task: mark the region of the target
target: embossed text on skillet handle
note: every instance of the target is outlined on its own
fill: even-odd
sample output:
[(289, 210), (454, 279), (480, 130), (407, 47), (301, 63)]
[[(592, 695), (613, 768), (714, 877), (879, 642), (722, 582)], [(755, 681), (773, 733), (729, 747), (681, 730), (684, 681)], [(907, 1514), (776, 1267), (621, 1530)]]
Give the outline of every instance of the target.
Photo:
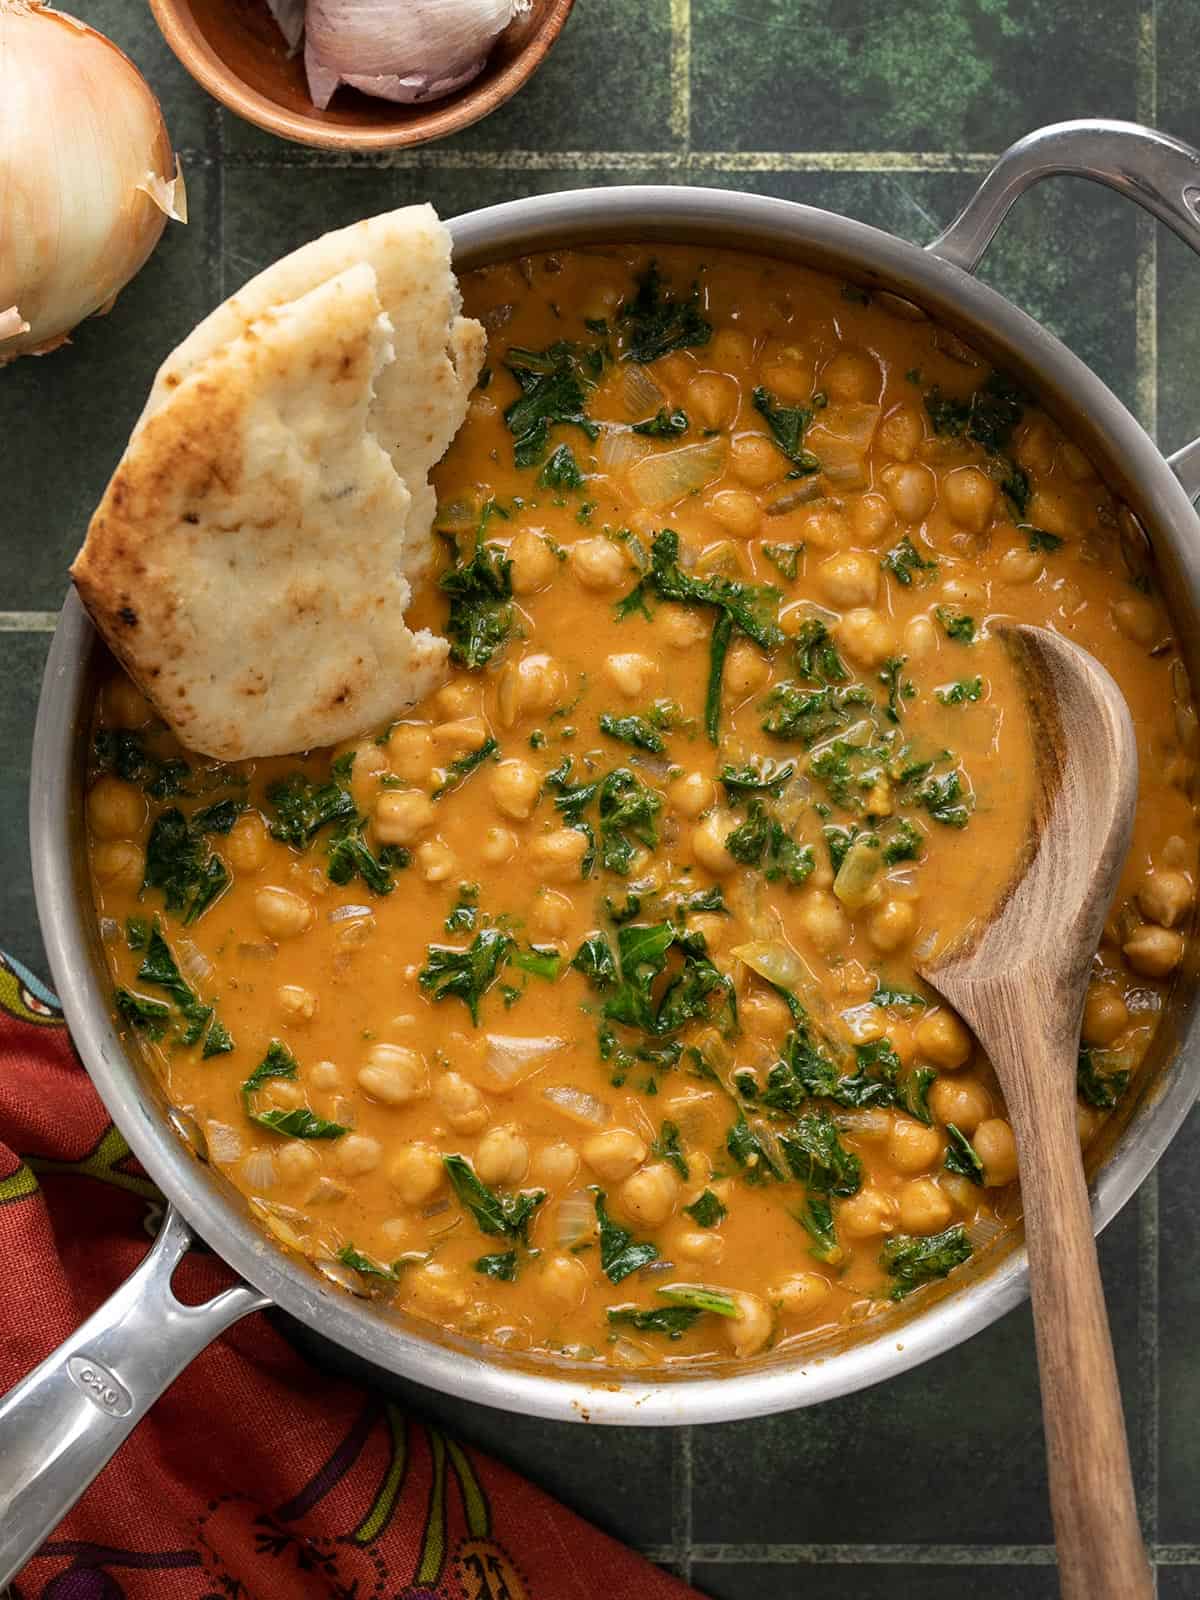
[(169, 1208), (156, 1242), (142, 1264), (74, 1334), (0, 1400), (0, 1592), (62, 1519), (158, 1396), (188, 1363), (230, 1324), (270, 1302), (247, 1285), (239, 1284), (200, 1306), (186, 1306), (175, 1298), (170, 1285), (172, 1273), (192, 1240), (186, 1223)]

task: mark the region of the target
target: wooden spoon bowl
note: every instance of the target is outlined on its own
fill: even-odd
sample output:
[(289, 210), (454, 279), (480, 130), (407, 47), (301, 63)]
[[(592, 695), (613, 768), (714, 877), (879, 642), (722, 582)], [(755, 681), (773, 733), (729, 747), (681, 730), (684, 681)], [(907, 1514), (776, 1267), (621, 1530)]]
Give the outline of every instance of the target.
[(242, 118), (287, 140), (338, 151), (382, 151), (425, 143), (451, 134), (483, 118), (511, 97), (534, 73), (561, 32), (575, 0), (538, 0), (499, 37), (481, 74), (455, 94), (423, 105), (399, 105), (341, 87), (323, 113), (313, 106), (306, 83), (302, 53), (291, 56), (264, 0), (150, 0), (151, 9), (169, 47), (201, 86)]
[(1003, 637), (1025, 687), (1038, 768), (1026, 853), (1006, 891), (942, 951), (923, 965), (921, 975), (957, 1008), (986, 1050), (1003, 1090), (1016, 1141), (1041, 1381), (1051, 1498), (1064, 1600), (1151, 1600), (1152, 1581), (1138, 1526), (1123, 1419), (1076, 1126), (1076, 1061), (1089, 969), (1130, 840), (1137, 789), (1137, 751), (1130, 715), (1117, 686), (1101, 664), (1062, 636), (1034, 626), (1004, 628)]

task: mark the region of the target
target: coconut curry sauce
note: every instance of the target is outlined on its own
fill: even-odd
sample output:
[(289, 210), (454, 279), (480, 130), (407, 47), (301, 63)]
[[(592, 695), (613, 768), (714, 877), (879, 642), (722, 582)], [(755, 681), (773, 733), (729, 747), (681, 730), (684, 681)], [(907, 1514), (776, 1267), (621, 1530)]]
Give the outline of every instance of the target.
[(453, 640), (454, 669), (433, 698), (351, 748), (223, 768), (174, 748), (127, 679), (103, 692), (88, 808), (97, 909), (123, 1018), (267, 1230), (348, 1289), (493, 1343), (633, 1366), (753, 1353), (855, 1324), (956, 1269), (1018, 1215), (1013, 1140), (993, 1074), (964, 1026), (913, 975), (914, 954), (987, 904), (1013, 869), (1027, 827), (1033, 761), (1027, 715), (994, 626), (1010, 617), (1059, 628), (1104, 661), (1130, 700), (1143, 766), (1134, 846), (1093, 972), (1080, 1059), (1080, 1127), (1085, 1142), (1125, 1092), (1152, 1035), (1193, 904), (1195, 724), (1187, 686), (1135, 527), (1078, 451), (1011, 381), (910, 309), (791, 265), (712, 251), (619, 249), (537, 256), (470, 275), (465, 300), (489, 328), (490, 360), (464, 427), (437, 474), (444, 564), (415, 611)]

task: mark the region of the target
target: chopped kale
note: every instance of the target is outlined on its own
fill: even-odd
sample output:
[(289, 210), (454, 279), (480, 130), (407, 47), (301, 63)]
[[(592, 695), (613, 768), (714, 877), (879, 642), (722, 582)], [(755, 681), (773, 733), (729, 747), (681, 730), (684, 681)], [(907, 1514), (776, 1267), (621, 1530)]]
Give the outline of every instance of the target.
[(518, 1253), (514, 1250), (482, 1256), (474, 1262), (474, 1270), (486, 1276), (505, 1282), (514, 1282), (518, 1275)]
[(668, 1120), (663, 1122), (659, 1136), (651, 1143), (651, 1154), (673, 1166), (681, 1179), (686, 1183), (690, 1177), (690, 1170), (680, 1142), (680, 1130), (675, 1122)]
[(933, 574), (937, 569), (937, 560), (924, 558), (907, 535), (881, 558), (881, 567), (888, 572), (904, 587), (911, 587), (920, 573)]
[(232, 1050), (233, 1042), (224, 1026), (216, 1020), (213, 1006), (203, 1002), (184, 979), (167, 942), (158, 928), (154, 926), (148, 935), (144, 958), (137, 974), (138, 981), (153, 984), (166, 990), (180, 1015), (179, 1041), (188, 1047), (204, 1040), (202, 1060)]
[(716, 1194), (710, 1189), (706, 1188), (695, 1202), (683, 1208), (700, 1228), (709, 1228), (717, 1225), (727, 1213), (726, 1208)]
[(152, 930), (152, 925), (149, 919), (136, 916), (131, 916), (126, 919), (125, 932), (127, 946), (133, 952), (145, 951), (149, 943)]
[(793, 472), (798, 475), (814, 473), (821, 468), (817, 457), (803, 447), (804, 434), (813, 418), (813, 412), (806, 407), (790, 407), (780, 404), (766, 388), (760, 386), (753, 389), (752, 400), (754, 407), (764, 418), (774, 443), (793, 465)]
[(652, 437), (670, 437), (685, 434), (689, 426), (689, 420), (686, 412), (681, 409), (669, 410), (665, 407), (661, 407), (653, 418), (633, 425), (631, 431), (636, 434)]
[(744, 1115), (739, 1114), (738, 1120), (731, 1126), (726, 1135), (726, 1150), (742, 1170), (743, 1175), (750, 1184), (759, 1184), (769, 1179), (782, 1180), (785, 1174), (777, 1165), (757, 1132)]
[(794, 887), (803, 883), (816, 866), (811, 846), (797, 844), (776, 818), (768, 813), (762, 801), (753, 796), (748, 802), (746, 819), (725, 838), (725, 849), (737, 862), (757, 868), (769, 882), (782, 878)]
[(276, 817), (269, 830), (273, 838), (301, 851), (323, 827), (355, 817), (355, 806), (348, 790), (335, 781), (319, 785), (303, 773), (295, 773), (269, 784), (266, 793), (267, 801), (275, 811)]
[(384, 845), (376, 856), (362, 837), (366, 821), (356, 817), (339, 825), (327, 846), (327, 875), (332, 882), (342, 887), (359, 877), (373, 893), (384, 896), (395, 888), (390, 870), (406, 868), (412, 860), (407, 850), (395, 845)]
[(801, 1210), (795, 1215), (811, 1240), (810, 1254), (821, 1263), (834, 1266), (841, 1261), (844, 1253), (838, 1242), (831, 1204), (827, 1199), (815, 1194), (809, 1194)]
[(906, 860), (918, 860), (924, 841), (924, 835), (908, 818), (902, 818), (894, 822), (883, 842), (882, 856), (885, 865), (890, 866)]
[(926, 397), (926, 408), (937, 433), (954, 437), (965, 436), (992, 455), (1003, 454), (1010, 445), (1013, 432), (1028, 401), (1015, 383), (1002, 373), (993, 372), (968, 400), (962, 401), (943, 396), (936, 386)]
[(704, 1312), (696, 1306), (672, 1305), (645, 1309), (632, 1307), (608, 1308), (606, 1315), (610, 1324), (631, 1326), (637, 1332), (666, 1334), (671, 1340), (678, 1340)]
[(111, 773), (126, 782), (140, 786), (154, 799), (172, 798), (187, 793), (186, 784), (192, 773), (187, 762), (179, 758), (160, 759), (149, 754), (138, 734), (132, 731), (103, 729), (97, 732), (93, 746), (95, 763), (100, 772)]
[(270, 1079), (296, 1080), (298, 1076), (298, 1061), (281, 1041), (273, 1038), (264, 1057), (241, 1086), (242, 1096), (247, 1097), (257, 1092)]
[(791, 762), (776, 763), (771, 757), (749, 760), (738, 769), (727, 763), (720, 771), (719, 780), (726, 790), (730, 803), (736, 805), (748, 795), (755, 794), (778, 799), (788, 781), (795, 775), (795, 765)]
[(963, 679), (935, 689), (936, 699), (943, 705), (957, 705), (969, 702), (976, 702), (981, 698), (983, 691), (983, 680), (981, 676), (970, 679)]
[(503, 417), (514, 439), (514, 463), (519, 467), (532, 467), (544, 458), (553, 426), (568, 425), (581, 429), (590, 440), (598, 438), (599, 428), (586, 416), (586, 380), (579, 346), (561, 339), (540, 352), (510, 346), (505, 364), (522, 392), (506, 409)]
[(1128, 1069), (1104, 1070), (1098, 1058), (1104, 1053), (1088, 1047), (1081, 1047), (1078, 1057), (1077, 1082), (1078, 1095), (1087, 1104), (1100, 1109), (1110, 1109), (1116, 1106), (1127, 1090), (1131, 1075)]
[(163, 890), (166, 909), (181, 913), (185, 926), (195, 922), (230, 883), (230, 875), (220, 858), (212, 854), (205, 843), (202, 830), (193, 827), (176, 806), (160, 812), (153, 825), (147, 845), (144, 886)]
[(559, 490), (575, 490), (583, 487), (584, 476), (569, 445), (564, 443), (555, 448), (546, 461), (537, 478), (537, 485)]
[(1059, 536), (1029, 524), (1019, 524), (1019, 530), (1028, 534), (1028, 547), (1030, 551), (1052, 553), (1058, 550), (1065, 541)]
[(285, 1136), (308, 1140), (320, 1140), (337, 1138), (349, 1131), (347, 1126), (319, 1117), (306, 1107), (287, 1110), (274, 1109), (262, 1112), (249, 1112), (250, 1119), (257, 1124)]
[(530, 945), (526, 950), (514, 950), (510, 957), (511, 964), (520, 970), (546, 981), (555, 981), (559, 975), (562, 967), (562, 958), (558, 950), (551, 946)]
[(700, 289), (694, 284), (688, 299), (677, 298), (663, 280), (654, 261), (637, 279), (636, 293), (620, 307), (616, 320), (626, 340), (621, 359), (648, 364), (677, 349), (698, 347), (707, 344), (712, 335), (712, 325), (702, 313)]
[(336, 1259), (343, 1264), (367, 1278), (375, 1278), (388, 1282), (396, 1282), (398, 1275), (394, 1269), (375, 1260), (359, 1251), (351, 1244), (346, 1244), (337, 1251)]
[(901, 699), (910, 697), (916, 692), (912, 683), (901, 676), (907, 657), (888, 657), (879, 674), (879, 680), (887, 690), (885, 714), (889, 721), (896, 723), (900, 722)]
[(629, 871), (635, 851), (635, 841), (652, 850), (658, 845), (657, 818), (663, 804), (662, 796), (639, 781), (633, 772), (626, 768), (617, 768), (607, 776), (599, 786), (599, 812), (602, 863), (607, 870), (623, 875)]
[(501, 1196), (480, 1181), (467, 1158), (459, 1154), (443, 1156), (443, 1164), (459, 1201), (473, 1216), (481, 1232), (490, 1236), (506, 1236), (528, 1247), (528, 1230), (534, 1214), (545, 1198), (545, 1192), (540, 1190)]
[[(672, 1033), (687, 1022), (711, 1015), (715, 998), (719, 1009), (733, 1007), (732, 984), (709, 959), (703, 938), (698, 933), (681, 931), (671, 924), (627, 923), (618, 929), (620, 983), (605, 1001), (604, 1014), (607, 1019), (658, 1037)], [(653, 992), (654, 981), (667, 971), (670, 952), (675, 948), (682, 957), (682, 966), (656, 1001)]]
[(582, 973), (593, 989), (603, 992), (615, 986), (618, 981), (616, 962), (610, 943), (602, 932), (594, 932), (584, 939), (571, 963), (572, 968)]
[(935, 609), (935, 613), (944, 631), (951, 640), (968, 645), (974, 642), (976, 631), (974, 619), (969, 615), (955, 612), (951, 608), (939, 605)]
[(783, 577), (789, 581), (794, 581), (798, 575), (800, 562), (806, 548), (802, 542), (794, 544), (763, 544), (762, 553), (780, 572)]
[(433, 792), (432, 798), (436, 800), (459, 788), (466, 779), (485, 762), (499, 755), (499, 745), (494, 738), (489, 737), (478, 747), (455, 759), (447, 769), (445, 779)]
[(117, 1011), (122, 1020), (154, 1041), (160, 1041), (164, 1038), (170, 1019), (170, 1008), (166, 1003), (136, 994), (123, 987), (115, 990), (115, 1002)]
[(798, 1118), (788, 1131), (780, 1136), (779, 1143), (793, 1177), (816, 1193), (850, 1196), (858, 1192), (862, 1182), (862, 1162), (841, 1144), (835, 1124), (826, 1114), (819, 1112)]
[(1018, 466), (1010, 462), (1006, 466), (1006, 470), (1000, 480), (1001, 489), (1013, 508), (1018, 518), (1025, 518), (1032, 492), (1028, 474)]
[(444, 926), (446, 932), (450, 933), (475, 931), (479, 913), (478, 908), (479, 884), (460, 883), (456, 901), (445, 921)]
[(469, 946), (462, 948), (438, 945), (428, 946), (426, 965), (418, 973), (418, 984), (438, 1001), (452, 996), (461, 999), (470, 1012), (473, 1023), (478, 1024), (480, 1003), (485, 993), (498, 976), (513, 947), (512, 936), (498, 928), (482, 929)]
[(800, 678), (826, 685), (847, 683), (850, 676), (823, 621), (814, 617), (805, 620), (796, 634), (793, 647), (796, 671)]
[(600, 1188), (593, 1187), (593, 1194), (599, 1232), (602, 1270), (613, 1284), (619, 1283), (632, 1273), (658, 1259), (659, 1253), (656, 1246), (648, 1242), (637, 1243), (630, 1232), (612, 1221), (606, 1210), (606, 1195)]
[(893, 1280), (890, 1298), (899, 1301), (926, 1283), (946, 1277), (955, 1268), (970, 1259), (973, 1250), (961, 1224), (955, 1224), (940, 1233), (925, 1237), (893, 1235), (886, 1242), (880, 1255), (880, 1264)]
[(651, 753), (663, 753), (667, 746), (661, 735), (647, 718), (634, 714), (618, 717), (605, 713), (599, 717), (600, 730), (610, 737)]
[(450, 639), (452, 659), (474, 671), (487, 664), (506, 641), (513, 625), (511, 561), (499, 546), (485, 543), (484, 532), (492, 503), (485, 508), (476, 532), (474, 550), (470, 560), (463, 562), (456, 556), (456, 564), (439, 579), (440, 587), (451, 599), (446, 631)]
[(764, 731), (776, 738), (799, 741), (807, 748), (848, 724), (860, 709), (872, 705), (870, 692), (861, 684), (852, 684), (842, 688), (826, 687), (814, 690), (786, 681), (775, 686), (762, 704), (768, 713), (762, 724)]
[(946, 1170), (968, 1179), (978, 1187), (984, 1184), (984, 1170), (982, 1161), (967, 1136), (954, 1123), (947, 1123), (946, 1128), (948, 1143), (944, 1163)]
[(675, 1304), (694, 1308), (702, 1312), (714, 1314), (730, 1319), (737, 1319), (740, 1315), (736, 1301), (730, 1293), (697, 1284), (676, 1283), (661, 1287), (656, 1291), (664, 1298)]
[(934, 820), (944, 825), (959, 829), (966, 827), (970, 818), (970, 810), (963, 800), (963, 789), (959, 772), (955, 770), (942, 776), (930, 777), (918, 791), (916, 798)]

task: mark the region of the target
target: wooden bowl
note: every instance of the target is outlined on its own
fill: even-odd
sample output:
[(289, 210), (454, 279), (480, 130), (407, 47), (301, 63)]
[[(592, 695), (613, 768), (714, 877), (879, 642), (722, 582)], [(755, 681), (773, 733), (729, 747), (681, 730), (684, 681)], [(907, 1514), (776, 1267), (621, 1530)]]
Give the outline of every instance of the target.
[(535, 0), (530, 11), (518, 17), (498, 39), (481, 74), (461, 90), (438, 101), (413, 106), (399, 105), (340, 86), (326, 112), (315, 109), (309, 97), (301, 52), (291, 57), (264, 0), (150, 0), (152, 12), (170, 48), (195, 79), (223, 104), (249, 122), (291, 141), (342, 151), (379, 151), (420, 144), (447, 136), (483, 118), (511, 97), (537, 69), (565, 24), (575, 0)]

